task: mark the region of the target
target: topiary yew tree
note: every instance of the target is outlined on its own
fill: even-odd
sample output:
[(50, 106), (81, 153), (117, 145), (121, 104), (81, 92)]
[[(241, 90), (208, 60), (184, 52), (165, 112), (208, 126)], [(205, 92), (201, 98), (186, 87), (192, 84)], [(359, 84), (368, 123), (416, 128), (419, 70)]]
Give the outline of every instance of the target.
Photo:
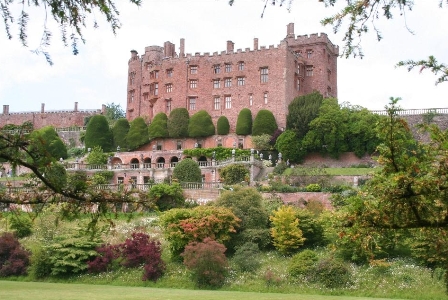
[(86, 149), (90, 148), (94, 148), (95, 146), (99, 146), (105, 151), (111, 151), (113, 147), (113, 135), (110, 129), (109, 124), (105, 116), (101, 115), (94, 115), (90, 120), (87, 126), (86, 132), (84, 140)]
[(143, 118), (139, 117), (131, 121), (129, 131), (126, 137), (127, 145), (129, 150), (134, 150), (143, 145), (149, 142), (148, 126), (146, 124)]
[(317, 91), (310, 94), (300, 96), (294, 99), (288, 106), (288, 112), (286, 120), (287, 121), (286, 128), (295, 132), (298, 138), (301, 139), (306, 135), (309, 129), (309, 124), (312, 120), (316, 118), (319, 112), (319, 109), (323, 102), (323, 96)]
[(200, 168), (197, 162), (196, 162), (189, 158), (182, 160), (178, 163), (176, 165), (173, 172), (173, 178), (177, 179), (180, 182), (202, 182), (202, 176)]
[(112, 129), (114, 145), (114, 148), (117, 148), (119, 145), (122, 150), (125, 150), (127, 147), (126, 137), (128, 133), (130, 128), (130, 124), (126, 118), (121, 118), (116, 121)]
[(241, 135), (250, 135), (252, 132), (252, 114), (249, 108), (243, 108), (240, 112), (237, 119), (236, 130), (236, 134)]
[(273, 135), (274, 133), (278, 128), (275, 118), (272, 112), (268, 110), (260, 110), (257, 114), (254, 120), (252, 130), (252, 135), (255, 136), (266, 134)]
[(229, 134), (230, 129), (230, 125), (228, 120), (227, 117), (223, 116), (222, 116), (218, 119), (217, 124), (217, 134), (220, 135), (225, 135)]
[(185, 108), (176, 108), (171, 111), (171, 112), (168, 119), (167, 125), (169, 136), (173, 138), (188, 137), (188, 133), (189, 115), (188, 110)]
[(204, 137), (211, 136), (215, 134), (215, 127), (212, 121), (211, 117), (208, 112), (204, 110), (200, 110), (191, 117), (188, 124), (188, 135), (191, 137)]
[(148, 128), (149, 136), (151, 139), (154, 138), (165, 138), (169, 136), (168, 132), (167, 121), (168, 123), (168, 118), (166, 114), (162, 112), (156, 115), (153, 119), (151, 123)]

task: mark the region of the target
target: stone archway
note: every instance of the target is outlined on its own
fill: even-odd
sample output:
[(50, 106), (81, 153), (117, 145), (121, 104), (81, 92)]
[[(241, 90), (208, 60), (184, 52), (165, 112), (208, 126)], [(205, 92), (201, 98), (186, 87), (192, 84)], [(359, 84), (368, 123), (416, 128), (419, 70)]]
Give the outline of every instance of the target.
[(139, 162), (138, 158), (132, 158), (130, 162), (130, 168), (133, 169), (138, 169), (139, 167)]
[(119, 157), (113, 157), (111, 160), (112, 168), (115, 169), (121, 169), (122, 161)]
[(198, 161), (199, 166), (207, 166), (208, 162), (206, 157), (205, 156), (201, 156), (200, 158), (199, 156), (197, 163)]
[(175, 167), (178, 162), (179, 162), (179, 158), (176, 156), (174, 156), (170, 158), (170, 167)]
[(157, 162), (156, 167), (159, 168), (164, 168), (165, 166), (165, 158), (161, 157), (159, 157), (158, 159), (157, 157)]

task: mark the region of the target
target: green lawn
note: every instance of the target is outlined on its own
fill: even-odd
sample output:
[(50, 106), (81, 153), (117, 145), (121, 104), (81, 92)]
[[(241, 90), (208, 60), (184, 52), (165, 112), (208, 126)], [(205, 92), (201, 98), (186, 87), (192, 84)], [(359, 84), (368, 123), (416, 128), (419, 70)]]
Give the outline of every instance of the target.
[(27, 300), (31, 299), (36, 300), (76, 300), (80, 299), (97, 300), (121, 300), (125, 299), (140, 300), (167, 300), (171, 299), (182, 300), (231, 300), (235, 299), (254, 300), (293, 300), (330, 300), (334, 299), (341, 300), (362, 300), (389, 299), (387, 298), (378, 298), (335, 296), (301, 295), (295, 294), (264, 293), (217, 291), (195, 290), (135, 287), (123, 287), (104, 285), (69, 284), (55, 283), (27, 282), (0, 281), (0, 299), (5, 300)]

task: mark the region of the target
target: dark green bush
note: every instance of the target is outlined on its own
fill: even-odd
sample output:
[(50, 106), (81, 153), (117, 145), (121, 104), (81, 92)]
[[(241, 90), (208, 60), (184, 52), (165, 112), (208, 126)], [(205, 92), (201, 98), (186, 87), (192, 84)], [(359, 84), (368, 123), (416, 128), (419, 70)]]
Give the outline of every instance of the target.
[(215, 127), (212, 121), (211, 117), (208, 112), (204, 110), (200, 110), (192, 116), (191, 117), (188, 124), (188, 135), (191, 137), (206, 137), (211, 136), (215, 134)]
[(230, 185), (237, 184), (248, 181), (249, 177), (249, 171), (244, 165), (240, 164), (232, 164), (227, 166), (220, 169), (219, 170), (219, 175), (221, 179), (224, 183)]
[(290, 162), (301, 162), (306, 154), (306, 149), (303, 149), (301, 142), (298, 138), (293, 130), (286, 130), (278, 137), (275, 146), (278, 152), (282, 152), (283, 160), (290, 160)]
[(57, 133), (55, 129), (51, 126), (47, 126), (37, 130), (33, 131), (30, 136), (30, 138), (33, 142), (34, 146), (41, 147), (52, 157), (58, 160), (61, 158), (66, 159), (68, 156), (67, 148), (66, 146)]
[(96, 115), (89, 119), (84, 140), (85, 145), (85, 149), (92, 148), (96, 146), (100, 146), (104, 151), (113, 151), (113, 135), (110, 129), (109, 124), (105, 116), (101, 115)]
[(305, 276), (309, 275), (313, 272), (314, 266), (318, 260), (317, 254), (314, 251), (306, 249), (294, 255), (291, 260), (288, 266), (288, 274), (294, 277)]
[(129, 131), (126, 137), (127, 147), (130, 150), (134, 150), (143, 145), (149, 142), (148, 126), (147, 125), (142, 117), (139, 117), (131, 121)]
[(349, 282), (350, 278), (350, 271), (347, 265), (340, 261), (333, 258), (326, 258), (317, 262), (314, 268), (313, 273), (313, 280), (322, 284), (327, 288), (336, 288), (343, 287)]
[(223, 116), (222, 116), (218, 119), (217, 124), (217, 134), (220, 135), (225, 135), (229, 134), (230, 129), (230, 125), (228, 120), (227, 117)]
[(233, 260), (240, 270), (244, 272), (252, 272), (258, 269), (261, 265), (258, 255), (260, 252), (258, 245), (256, 243), (248, 242), (241, 246), (237, 248), (237, 249), (233, 257)]
[(18, 213), (12, 215), (9, 221), (10, 223), (10, 229), (12, 229), (15, 233), (18, 238), (21, 238), (29, 236), (32, 234), (32, 226), (33, 226), (32, 222), (30, 218), (27, 214), (22, 213)]
[(29, 270), (30, 276), (34, 279), (41, 279), (46, 277), (50, 275), (52, 266), (50, 262), (50, 254), (48, 250), (43, 246), (38, 244), (32, 246), (31, 251), (32, 252), (31, 259), (31, 264)]
[(283, 161), (279, 163), (274, 167), (274, 169), (273, 173), (278, 175), (282, 175), (283, 173), (288, 167), (284, 161)]
[(192, 160), (193, 159), (186, 158), (177, 163), (173, 171), (173, 178), (177, 179), (180, 182), (202, 182), (202, 176), (200, 168), (197, 162)]
[(150, 139), (157, 138), (165, 138), (169, 136), (168, 132), (167, 121), (168, 123), (168, 118), (166, 114), (164, 113), (158, 113), (153, 119), (151, 123), (148, 128), (149, 134)]
[(243, 108), (240, 112), (237, 119), (236, 130), (236, 134), (241, 135), (250, 135), (252, 132), (252, 114), (249, 108)]
[(130, 124), (126, 118), (121, 118), (116, 121), (112, 129), (114, 145), (114, 148), (120, 147), (123, 151), (127, 149), (127, 145), (126, 138), (130, 128)]
[(252, 135), (254, 136), (258, 136), (264, 134), (268, 134), (272, 136), (274, 133), (278, 128), (275, 118), (271, 111), (267, 110), (260, 110), (257, 114), (254, 120), (252, 130)]
[(168, 120), (167, 125), (169, 136), (173, 138), (188, 137), (188, 133), (189, 115), (188, 110), (185, 108), (177, 108), (172, 110), (169, 116)]
[(149, 191), (148, 195), (150, 199), (157, 207), (161, 211), (165, 211), (174, 208), (179, 208), (184, 206), (185, 200), (181, 186), (177, 183), (168, 184), (162, 183), (163, 184), (158, 184), (151, 187)]

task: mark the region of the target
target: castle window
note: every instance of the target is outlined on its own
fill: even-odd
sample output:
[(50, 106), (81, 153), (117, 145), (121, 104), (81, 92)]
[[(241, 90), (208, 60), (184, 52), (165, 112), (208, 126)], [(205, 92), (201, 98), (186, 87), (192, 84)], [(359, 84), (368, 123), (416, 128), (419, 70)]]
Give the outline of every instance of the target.
[(189, 110), (196, 110), (196, 97), (190, 97), (189, 100)]
[(158, 83), (154, 83), (150, 85), (150, 94), (156, 96), (158, 95)]
[(149, 97), (148, 93), (144, 93), (143, 95), (143, 99), (145, 102), (148, 101)]
[(297, 78), (297, 91), (300, 91), (300, 78)]
[(215, 96), (214, 99), (214, 110), (219, 110), (221, 109), (220, 105), (221, 107), (220, 103), (221, 104), (220, 98), (219, 96)]
[(243, 71), (244, 69), (244, 62), (240, 61), (239, 63), (238, 61), (238, 69), (239, 71)]
[(220, 88), (220, 79), (214, 79), (213, 82), (213, 88), (215, 89)]
[(253, 104), (253, 94), (249, 94), (249, 106), (252, 106)]
[(179, 140), (177, 142), (177, 150), (182, 150), (182, 142), (183, 141)]
[(150, 72), (150, 79), (155, 79), (159, 78), (159, 71), (157, 70), (153, 70), (155, 71)]
[(230, 63), (226, 63), (225, 66), (225, 72), (228, 73), (232, 71), (232, 65)]
[(327, 97), (330, 97), (331, 95), (331, 87), (328, 86), (327, 89)]
[(225, 87), (231, 87), (232, 83), (232, 79), (230, 78), (225, 78), (225, 79), (224, 83)]
[(171, 97), (170, 99), (166, 99), (166, 109), (165, 111), (168, 115), (171, 111), (172, 105), (172, 102)]
[(263, 67), (261, 68), (260, 69), (260, 82), (263, 83), (267, 83), (268, 81), (268, 67)]
[(327, 59), (328, 59), (328, 63), (330, 63), (330, 54), (328, 54)]
[(134, 90), (133, 90), (129, 92), (129, 98), (128, 102), (131, 103), (134, 101)]
[(173, 75), (173, 69), (167, 69), (166, 72), (168, 78), (171, 78)]
[(219, 74), (221, 70), (220, 67), (219, 63), (218, 65), (214, 65), (213, 68), (214, 75), (215, 74)]
[(232, 100), (230, 95), (226, 95), (225, 98), (225, 108), (227, 109), (231, 109), (232, 107)]
[(307, 65), (306, 68), (306, 76), (310, 77), (313, 76), (313, 66), (311, 65)]
[(264, 104), (267, 104), (268, 102), (268, 92), (264, 92)]
[(244, 139), (242, 138), (238, 138), (238, 147), (239, 149), (243, 149), (244, 145)]
[(117, 177), (117, 184), (123, 184), (124, 182), (124, 177)]
[(130, 85), (133, 85), (135, 82), (135, 77), (136, 73), (135, 72), (131, 72), (130, 74), (129, 72), (129, 81)]
[(327, 77), (330, 82), (331, 79), (331, 71), (329, 70), (327, 70)]
[(162, 142), (161, 141), (157, 141), (156, 145), (156, 149), (158, 150), (162, 150)]
[(309, 48), (306, 52), (307, 54), (307, 58), (311, 58), (313, 53), (314, 52), (310, 49)]
[(190, 74), (197, 74), (198, 72), (198, 66), (190, 66)]
[(237, 85), (240, 86), (244, 86), (245, 84), (245, 77), (238, 77), (237, 80)]
[(194, 89), (197, 88), (197, 84), (198, 80), (194, 79), (195, 80), (190, 80), (190, 89)]
[(169, 83), (170, 84), (166, 84), (166, 93), (171, 93), (173, 88), (173, 84)]

